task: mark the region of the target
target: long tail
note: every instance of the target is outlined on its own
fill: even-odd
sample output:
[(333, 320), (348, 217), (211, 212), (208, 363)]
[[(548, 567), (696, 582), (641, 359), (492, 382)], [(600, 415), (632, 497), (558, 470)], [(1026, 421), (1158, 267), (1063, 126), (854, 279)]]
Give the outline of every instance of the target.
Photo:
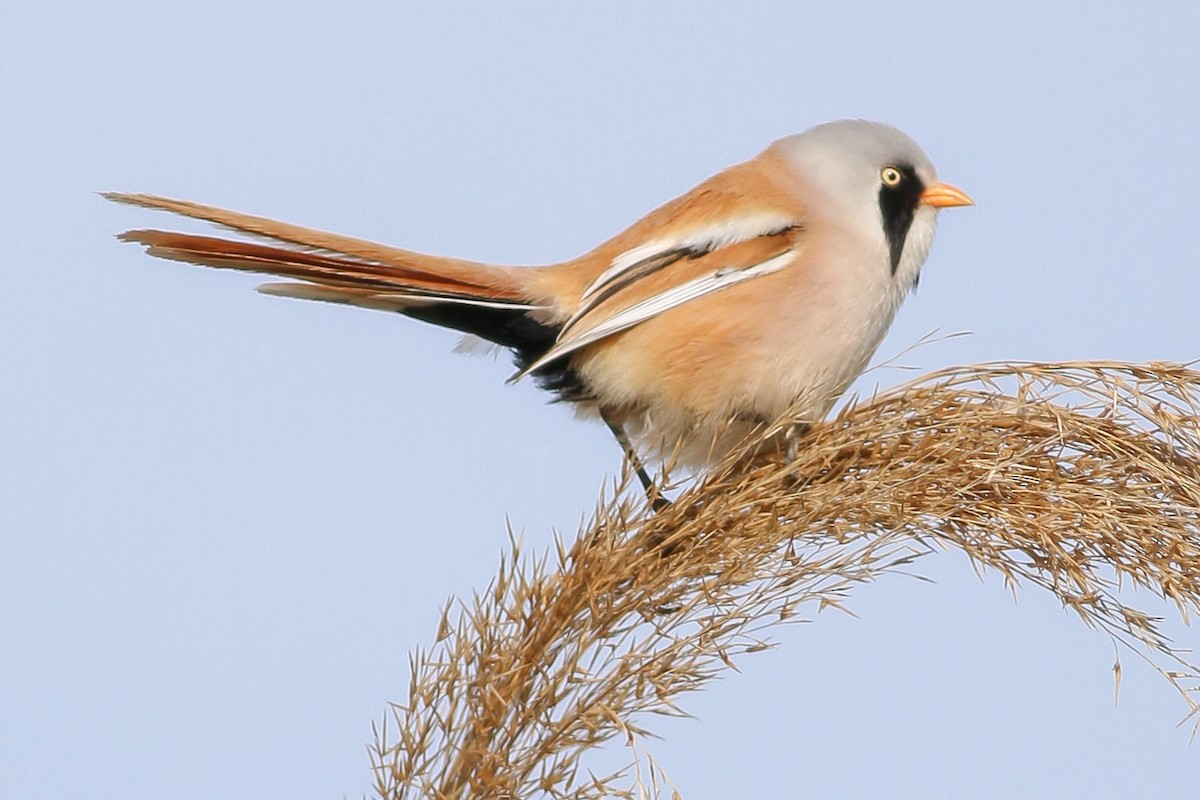
[(204, 220), (270, 242), (266, 244), (158, 230), (133, 230), (120, 234), (119, 239), (144, 245), (150, 255), (200, 265), (274, 275), (303, 282), (269, 283), (258, 287), (264, 293), (393, 311), (483, 337), (515, 351), (518, 367), (532, 363), (553, 344), (559, 327), (537, 321), (545, 306), (527, 294), (517, 269), (424, 254), (195, 203), (145, 194), (103, 193), (106, 199)]

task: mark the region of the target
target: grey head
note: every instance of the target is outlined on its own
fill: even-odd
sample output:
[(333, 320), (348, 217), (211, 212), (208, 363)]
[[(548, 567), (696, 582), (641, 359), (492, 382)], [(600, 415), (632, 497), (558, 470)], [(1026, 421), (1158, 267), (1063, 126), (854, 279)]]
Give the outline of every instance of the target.
[(820, 197), (811, 207), (824, 209), (833, 223), (857, 236), (872, 249), (893, 278), (907, 287), (914, 284), (932, 242), (939, 207), (970, 204), (970, 198), (960, 191), (938, 181), (935, 167), (920, 146), (904, 132), (885, 124), (862, 120), (842, 120), (823, 124), (776, 142), (771, 148), (783, 155), (793, 166), (803, 194), (814, 193)]

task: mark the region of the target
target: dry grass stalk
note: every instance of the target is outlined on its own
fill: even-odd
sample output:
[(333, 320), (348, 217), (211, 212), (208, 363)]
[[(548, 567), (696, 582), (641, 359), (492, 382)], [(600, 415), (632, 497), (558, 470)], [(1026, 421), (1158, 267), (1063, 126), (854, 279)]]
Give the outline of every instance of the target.
[(1177, 687), (1195, 714), (1200, 674), (1161, 632), (1156, 618), (1124, 603), (1124, 588), (1145, 588), (1170, 601), (1184, 618), (1200, 607), (1200, 372), (1173, 364), (1078, 363), (1053, 365), (1003, 364), (944, 371), (846, 408), (835, 418), (813, 428), (795, 460), (724, 464), (682, 494), (672, 507), (654, 516), (618, 498), (605, 501), (575, 542), (535, 559), (524, 558), (515, 542), (492, 585), (457, 611), (447, 607), (433, 650), (414, 654), (409, 694), (378, 730), (373, 755), (378, 794), (384, 798), (660, 797), (663, 776), (639, 757), (627, 772), (606, 776), (587, 774), (581, 759), (596, 744), (622, 738), (637, 752), (648, 713), (681, 714), (680, 695), (700, 688), (741, 654), (765, 647), (764, 630), (794, 618), (801, 605), (840, 606), (853, 586), (906, 566), (935, 547), (957, 546), (981, 569), (997, 571), (1013, 589), (1026, 582), (1048, 589), (1089, 624), (1137, 651)]

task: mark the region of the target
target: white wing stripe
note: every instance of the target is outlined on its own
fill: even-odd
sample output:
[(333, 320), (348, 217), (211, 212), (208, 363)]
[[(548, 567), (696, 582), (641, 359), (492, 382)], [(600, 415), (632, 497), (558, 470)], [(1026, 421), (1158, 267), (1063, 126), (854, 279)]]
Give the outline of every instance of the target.
[(745, 269), (724, 268), (693, 279), (645, 299), (619, 312), (578, 337), (556, 344), (541, 357), (508, 380), (513, 383), (528, 374), (568, 354), (602, 339), (633, 327), (666, 311), (714, 292), (751, 279), (776, 272), (786, 267), (795, 253), (790, 250)]
[(618, 255), (611, 264), (581, 295), (581, 300), (586, 299), (624, 272), (658, 255), (674, 250), (688, 250), (707, 251), (779, 232), (796, 224), (796, 220), (792, 217), (776, 213), (760, 213), (725, 221), (700, 228), (678, 237), (659, 239), (633, 248)]

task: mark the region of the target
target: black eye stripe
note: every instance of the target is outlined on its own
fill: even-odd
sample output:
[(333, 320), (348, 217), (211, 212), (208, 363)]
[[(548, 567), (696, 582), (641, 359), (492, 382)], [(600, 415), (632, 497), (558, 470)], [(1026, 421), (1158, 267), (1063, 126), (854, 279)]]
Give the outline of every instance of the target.
[(879, 203), (884, 231), (889, 247), (891, 273), (895, 275), (902, 255), (905, 242), (921, 195), (925, 187), (911, 165), (893, 165), (901, 176), (900, 180), (890, 185), (881, 180), (879, 192)]

